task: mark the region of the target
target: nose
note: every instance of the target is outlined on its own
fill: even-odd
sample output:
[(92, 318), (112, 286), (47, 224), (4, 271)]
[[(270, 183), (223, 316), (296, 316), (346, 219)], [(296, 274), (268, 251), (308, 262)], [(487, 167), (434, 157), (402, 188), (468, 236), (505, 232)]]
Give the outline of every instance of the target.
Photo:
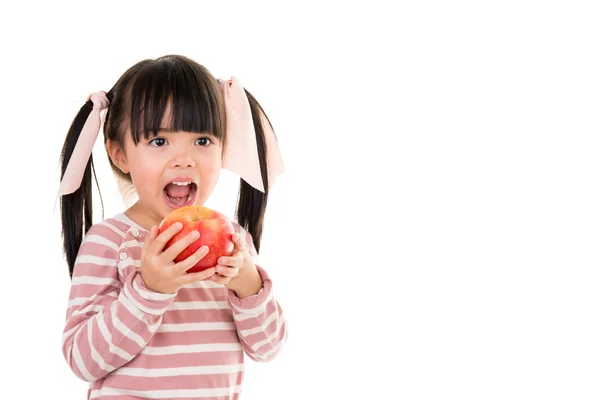
[(171, 160), (170, 166), (173, 168), (193, 168), (197, 165), (194, 159), (191, 155), (189, 151), (183, 150), (175, 154)]

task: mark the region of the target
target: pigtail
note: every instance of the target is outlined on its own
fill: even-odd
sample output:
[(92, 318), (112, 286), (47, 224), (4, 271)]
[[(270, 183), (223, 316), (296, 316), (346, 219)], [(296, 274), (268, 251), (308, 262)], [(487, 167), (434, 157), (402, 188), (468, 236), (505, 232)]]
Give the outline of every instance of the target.
[[(75, 261), (84, 236), (90, 228), (92, 224), (93, 213), (92, 206), (92, 180), (91, 176), (93, 170), (97, 185), (96, 173), (93, 169), (93, 159), (91, 154), (82, 179), (81, 185), (77, 190), (70, 194), (63, 195), (60, 200), (61, 212), (63, 245), (63, 249), (67, 260), (70, 278), (72, 278)], [(62, 179), (84, 125), (93, 108), (93, 102), (89, 99), (81, 108), (79, 112), (75, 117), (67, 134), (60, 156), (61, 178)]]
[(252, 237), (254, 246), (258, 254), (260, 248), (260, 244), (263, 228), (264, 216), (266, 209), (268, 197), (268, 187), (269, 187), (266, 156), (266, 145), (264, 129), (262, 124), (261, 113), (269, 125), (270, 123), (265, 112), (255, 98), (246, 90), (245, 90), (250, 106), (256, 136), (258, 155), (263, 185), (265, 189), (264, 193), (254, 188), (242, 179), (240, 179), (240, 186), (236, 216), (238, 224), (248, 231)]

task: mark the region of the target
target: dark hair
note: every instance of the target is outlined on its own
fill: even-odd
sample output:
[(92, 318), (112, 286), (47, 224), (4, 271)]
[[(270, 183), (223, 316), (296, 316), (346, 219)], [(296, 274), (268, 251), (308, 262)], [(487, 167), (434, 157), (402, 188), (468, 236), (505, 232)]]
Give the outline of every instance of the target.
[[(123, 148), (125, 132), (129, 126), (133, 141), (137, 144), (142, 133), (147, 138), (157, 135), (166, 107), (172, 101), (171, 125), (169, 130), (203, 133), (210, 133), (225, 143), (226, 121), (223, 93), (215, 77), (202, 65), (184, 56), (178, 55), (167, 55), (159, 58), (142, 60), (129, 68), (106, 94), (110, 104), (106, 111), (103, 128), (105, 148), (109, 139)], [(265, 192), (259, 191), (241, 179), (235, 216), (238, 223), (251, 234), (255, 248), (259, 252), (269, 188), (266, 158), (265, 131), (262, 125), (262, 115), (267, 123), (271, 124), (263, 109), (251, 93), (245, 90), (249, 102), (256, 134), (258, 153)], [(80, 188), (70, 194), (60, 197), (63, 245), (70, 276), (72, 278), (75, 261), (84, 236), (92, 225), (92, 172), (100, 193), (93, 165), (93, 159), (90, 155)], [(70, 126), (60, 156), (61, 180), (83, 127), (93, 107), (92, 101), (88, 100), (81, 108)], [(131, 177), (115, 166), (109, 156), (110, 167), (122, 179), (131, 182)]]

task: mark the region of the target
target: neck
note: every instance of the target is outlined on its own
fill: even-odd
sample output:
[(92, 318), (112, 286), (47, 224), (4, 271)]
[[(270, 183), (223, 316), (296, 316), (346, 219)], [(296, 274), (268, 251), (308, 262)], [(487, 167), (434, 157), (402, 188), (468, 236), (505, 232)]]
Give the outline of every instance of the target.
[(158, 226), (162, 220), (161, 216), (156, 215), (146, 208), (138, 201), (124, 212), (125, 215), (140, 226), (148, 231), (154, 226)]

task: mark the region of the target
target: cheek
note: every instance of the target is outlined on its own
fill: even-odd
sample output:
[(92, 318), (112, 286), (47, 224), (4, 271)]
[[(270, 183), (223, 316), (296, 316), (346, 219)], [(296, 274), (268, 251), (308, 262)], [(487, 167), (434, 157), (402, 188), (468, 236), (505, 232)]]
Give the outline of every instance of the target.
[(221, 170), (221, 164), (220, 159), (219, 159), (208, 165), (207, 166), (205, 174), (211, 177), (216, 181), (218, 178), (220, 174)]
[(202, 178), (206, 185), (213, 187), (216, 183), (220, 175), (221, 169), (221, 162), (220, 153), (216, 153), (209, 158), (211, 159), (206, 159), (202, 164)]
[(211, 163), (209, 163), (208, 168), (211, 173), (214, 174), (218, 175), (220, 172), (222, 166), (221, 161), (220, 155), (218, 155), (213, 158)]
[(222, 153), (220, 145), (219, 147), (215, 146), (210, 153), (210, 155), (207, 159), (205, 165), (206, 165), (208, 170), (210, 170), (212, 174), (213, 173), (218, 174), (220, 171), (222, 166), (221, 161), (221, 157)]
[[(155, 162), (157, 161), (151, 157), (132, 157), (129, 163), (130, 173), (132, 178), (134, 182), (153, 182), (158, 180), (160, 176), (160, 172), (159, 163)], [(150, 185), (141, 185), (139, 188), (143, 190), (144, 187), (150, 188)]]

